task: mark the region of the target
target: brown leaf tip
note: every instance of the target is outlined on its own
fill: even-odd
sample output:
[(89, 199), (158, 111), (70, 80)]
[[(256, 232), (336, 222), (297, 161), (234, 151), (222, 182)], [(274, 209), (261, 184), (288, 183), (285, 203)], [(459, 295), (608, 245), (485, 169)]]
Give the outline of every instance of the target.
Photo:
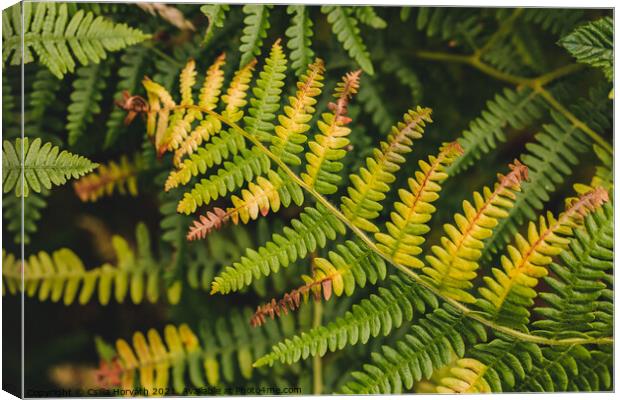
[(214, 230), (220, 229), (229, 219), (229, 214), (223, 209), (216, 207), (212, 211), (208, 211), (205, 215), (200, 216), (198, 220), (193, 221), (193, 225), (191, 226), (187, 235), (187, 241), (203, 239)]
[(526, 165), (522, 164), (518, 159), (515, 159), (513, 163), (509, 164), (510, 172), (506, 175), (497, 174), (500, 180), (500, 185), (511, 188), (516, 189), (520, 188), (520, 183), (525, 180), (529, 180), (529, 171)]

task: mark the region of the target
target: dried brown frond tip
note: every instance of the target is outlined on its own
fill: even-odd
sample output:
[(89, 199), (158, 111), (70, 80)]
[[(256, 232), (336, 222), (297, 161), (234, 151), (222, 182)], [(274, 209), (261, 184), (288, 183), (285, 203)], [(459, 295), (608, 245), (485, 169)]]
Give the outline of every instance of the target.
[(209, 211), (204, 215), (200, 216), (199, 220), (195, 220), (189, 230), (187, 236), (187, 240), (194, 240), (203, 239), (211, 232), (220, 228), (229, 220), (230, 216), (226, 211), (217, 207), (212, 210), (214, 211)]
[(127, 112), (127, 115), (124, 120), (124, 125), (128, 126), (138, 114), (143, 113), (147, 113), (149, 110), (149, 105), (146, 99), (140, 96), (136, 95), (132, 95), (126, 90), (122, 92), (123, 97), (122, 100), (115, 100), (115, 105)]
[(529, 180), (529, 171), (527, 167), (518, 160), (516, 158), (513, 163), (508, 165), (511, 171), (506, 175), (498, 174), (499, 181), (501, 186), (508, 187), (515, 189), (520, 188), (520, 183), (524, 180)]
[(359, 88), (359, 81), (361, 74), (361, 70), (351, 72), (347, 73), (337, 85), (334, 95), (338, 99), (336, 103), (332, 102), (328, 103), (328, 108), (333, 112), (336, 117), (336, 121), (343, 125), (348, 123), (352, 120), (345, 116), (348, 111), (347, 107), (350, 99), (355, 94), (356, 94)]
[(600, 207), (605, 203), (609, 201), (609, 195), (606, 189), (602, 187), (598, 187), (578, 198), (567, 199), (566, 204), (566, 213), (576, 213), (583, 217)]
[(460, 143), (458, 141), (454, 141), (452, 142), (444, 143), (441, 148), (440, 150), (445, 156), (450, 157), (455, 157), (460, 156), (464, 154), (464, 150)]
[(289, 311), (293, 311), (299, 308), (302, 301), (307, 302), (309, 295), (312, 294), (314, 301), (320, 301), (322, 297), (326, 300), (330, 300), (332, 293), (332, 277), (327, 277), (319, 280), (310, 282), (285, 294), (280, 300), (273, 299), (268, 303), (257, 307), (257, 309), (250, 321), (251, 325), (254, 327), (260, 326), (265, 323), (267, 316), (273, 320), (276, 316), (278, 317), (283, 314), (287, 315)]

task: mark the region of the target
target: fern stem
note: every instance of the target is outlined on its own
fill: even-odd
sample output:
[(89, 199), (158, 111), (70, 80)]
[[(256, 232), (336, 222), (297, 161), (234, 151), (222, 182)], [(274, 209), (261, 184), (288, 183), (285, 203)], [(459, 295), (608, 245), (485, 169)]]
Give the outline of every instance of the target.
[(552, 94), (541, 86), (535, 89), (547, 102), (571, 122), (575, 126), (580, 129), (585, 133), (593, 140), (602, 147), (610, 154), (613, 155), (613, 147), (586, 124), (580, 120), (565, 107), (556, 99), (554, 98)]
[(535, 78), (527, 78), (514, 75), (500, 71), (481, 61), (476, 52), (472, 55), (457, 55), (441, 52), (419, 51), (414, 53), (419, 58), (438, 61), (443, 61), (467, 64), (492, 77), (519, 86), (526, 86), (531, 88), (541, 94), (545, 101), (554, 108), (606, 150), (609, 154), (613, 154), (613, 147), (585, 123), (580, 120), (558, 101), (543, 87), (553, 81), (563, 76), (568, 75), (582, 69), (584, 66), (577, 64), (572, 64), (561, 67)]
[[(320, 395), (322, 392), (323, 383), (322, 380), (322, 358), (318, 352), (313, 358), (313, 395)], [(322, 301), (315, 301), (313, 304), (313, 319), (312, 328), (319, 328), (322, 324)]]
[(502, 24), (496, 32), (492, 34), (488, 41), (484, 44), (482, 48), (478, 49), (473, 55), (479, 59), (480, 59), (484, 53), (494, 46), (496, 42), (502, 38), (512, 27), (517, 18), (523, 13), (524, 9), (523, 8), (519, 8), (514, 10), (510, 17), (504, 20)]
[(247, 132), (238, 125), (225, 117), (207, 108), (196, 105), (179, 105), (174, 108), (192, 108), (197, 109), (206, 114), (211, 115), (237, 131), (280, 167), (291, 179), (310, 194), (353, 232), (367, 246), (378, 255), (406, 275), (417, 284), (423, 287), (453, 306), (463, 314), (487, 326), (493, 330), (504, 333), (519, 340), (553, 346), (577, 344), (608, 344), (613, 343), (613, 338), (581, 338), (551, 339), (522, 332), (493, 322), (485, 318), (478, 312), (469, 308), (463, 304), (442, 294), (434, 287), (422, 279), (419, 274), (407, 267), (395, 261), (376, 246), (375, 242), (366, 235), (361, 229), (356, 226), (336, 207), (312, 187), (307, 184), (281, 160), (276, 156), (257, 138)]

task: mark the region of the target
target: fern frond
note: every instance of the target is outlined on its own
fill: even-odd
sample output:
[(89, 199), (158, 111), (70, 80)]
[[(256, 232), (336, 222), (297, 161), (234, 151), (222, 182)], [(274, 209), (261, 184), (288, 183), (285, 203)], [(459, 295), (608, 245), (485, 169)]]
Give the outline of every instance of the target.
[(395, 119), (387, 103), (382, 100), (386, 97), (384, 86), (376, 79), (365, 79), (363, 86), (361, 85), (358, 99), (362, 104), (366, 113), (372, 116), (372, 121), (381, 133), (389, 131), (392, 124)]
[(345, 7), (339, 6), (333, 6), (321, 6), (321, 12), (327, 15), (327, 20), (332, 26), (332, 30), (343, 47), (349, 54), (359, 65), (364, 71), (370, 75), (374, 75), (374, 70), (370, 56), (361, 36), (356, 18), (351, 14), (351, 10)]
[(194, 186), (190, 192), (185, 192), (183, 199), (178, 203), (177, 212), (188, 214), (195, 212), (198, 207), (203, 205), (207, 205), (212, 201), (242, 186), (244, 182), (248, 182), (259, 176), (266, 174), (270, 169), (270, 158), (255, 147), (251, 150), (243, 149), (230, 161), (226, 161), (216, 174), (211, 175)]
[[(75, 303), (86, 304), (96, 295), (100, 304), (107, 305), (112, 297), (120, 304), (129, 296), (134, 304), (142, 303), (145, 299), (152, 303), (158, 301), (163, 268), (155, 262), (150, 250), (150, 241), (147, 228), (143, 224), (139, 224), (136, 229), (137, 245), (137, 255), (129, 246), (126, 240), (119, 236), (114, 236), (111, 241), (117, 256), (117, 265), (104, 264), (103, 266), (86, 270), (80, 258), (71, 250), (64, 248), (49, 254), (42, 251), (35, 255), (31, 255), (24, 263), (24, 290), (28, 297), (37, 297), (39, 301), (63, 302), (66, 306)], [(8, 262), (3, 267), (3, 285), (11, 294), (15, 294), (21, 289), (22, 270), (21, 262), (12, 263)]]
[[(537, 211), (542, 209), (545, 202), (549, 200), (550, 196), (564, 181), (566, 176), (571, 174), (572, 166), (579, 164), (579, 155), (587, 150), (589, 139), (580, 129), (560, 114), (552, 111), (551, 115), (553, 123), (544, 125), (542, 131), (534, 136), (534, 141), (526, 144), (526, 151), (520, 157), (521, 161), (529, 168), (529, 180), (521, 185), (521, 193), (517, 198), (507, 217), (500, 222), (487, 242), (484, 252), (485, 259), (511, 238), (517, 227), (526, 219), (532, 220), (537, 218)], [(609, 102), (606, 91), (601, 86), (601, 90), (592, 91), (588, 101), (580, 107), (582, 111), (589, 114), (583, 119), (587, 122), (593, 121), (601, 125), (601, 129), (609, 124), (608, 115), (605, 110)]]
[(239, 121), (243, 116), (243, 107), (248, 103), (245, 99), (249, 88), (249, 84), (252, 79), (254, 69), (258, 61), (254, 58), (243, 67), (236, 72), (227, 90), (226, 94), (222, 96), (222, 100), (226, 105), (225, 109), (221, 114), (233, 122)]
[(139, 381), (141, 385), (152, 385), (148, 387), (166, 388), (170, 386), (178, 395), (186, 395), (194, 392), (191, 388), (198, 388), (199, 392), (207, 387), (216, 387), (224, 382), (233, 383), (238, 375), (247, 380), (253, 377), (252, 361), (257, 353), (274, 341), (280, 338), (287, 329), (287, 324), (294, 327), (294, 321), (289, 321), (278, 329), (263, 329), (251, 331), (245, 327), (244, 321), (251, 313), (247, 308), (244, 312), (234, 311), (229, 316), (220, 318), (214, 321), (202, 321), (195, 333), (186, 323), (179, 326), (167, 325), (161, 335), (154, 329), (150, 329), (145, 336), (142, 332), (135, 332), (130, 343), (120, 338), (116, 343), (117, 363), (119, 364), (117, 380), (123, 388), (132, 388)]
[(287, 267), (298, 259), (302, 259), (315, 250), (326, 246), (328, 240), (334, 240), (337, 234), (344, 234), (345, 226), (325, 208), (317, 203), (316, 208), (308, 207), (301, 213), (298, 219), (293, 219), (288, 226), (284, 228), (282, 234), (274, 233), (270, 241), (256, 250), (248, 249), (243, 257), (231, 266), (225, 267), (222, 271), (214, 280), (212, 286), (212, 293), (219, 293), (226, 294), (232, 291), (237, 291), (251, 284), (252, 280), (276, 272), (282, 267)]
[(311, 62), (314, 57), (314, 52), (311, 47), (313, 32), (313, 23), (308, 14), (307, 6), (299, 5), (289, 5), (287, 8), (287, 14), (294, 15), (291, 19), (291, 24), (284, 34), (289, 38), (287, 44), (287, 48), (291, 50), (290, 57), (292, 63), (291, 65), (297, 76), (301, 76), (305, 72), (307, 67)]
[(241, 39), (241, 45), (239, 49), (241, 53), (241, 57), (240, 66), (242, 67), (252, 60), (255, 56), (259, 55), (263, 42), (267, 35), (267, 31), (270, 26), (269, 20), (270, 10), (274, 6), (268, 5), (245, 5), (242, 10), (246, 16), (243, 21), (245, 25)]
[(289, 105), (283, 108), (284, 113), (278, 116), (280, 124), (275, 127), (275, 135), (271, 137), (270, 151), (277, 156), (284, 162), (293, 166), (302, 164), (298, 154), (304, 150), (303, 145), (307, 139), (305, 133), (311, 128), (308, 124), (312, 117), (315, 111), (316, 97), (321, 94), (323, 75), (325, 68), (322, 60), (316, 59), (313, 64), (308, 65), (305, 73), (301, 75), (300, 81), (297, 84), (297, 91), (295, 97), (289, 97)]
[(22, 31), (23, 33), (23, 63), (31, 63), (34, 59), (34, 52), (42, 63), (59, 79), (67, 73), (73, 73), (77, 62), (82, 65), (95, 64), (106, 58), (106, 53), (120, 50), (128, 46), (144, 41), (151, 37), (137, 29), (131, 28), (125, 24), (118, 24), (99, 16), (95, 17), (91, 12), (78, 11), (69, 18), (67, 3), (23, 3), (23, 13), (29, 17), (24, 19), (23, 30), (21, 25), (20, 6), (3, 11), (3, 15), (10, 12), (16, 13), (20, 18), (4, 19), (9, 23), (3, 30), (3, 62), (11, 58), (11, 65), (19, 65), (22, 61)]
[(378, 16), (373, 6), (357, 6), (351, 8), (360, 22), (366, 25), (376, 29), (383, 29), (387, 27), (387, 24), (385, 20)]
[(210, 142), (199, 148), (187, 158), (181, 162), (177, 170), (171, 171), (165, 183), (164, 189), (168, 191), (181, 185), (185, 185), (195, 176), (206, 173), (208, 169), (214, 166), (219, 165), (231, 156), (234, 156), (246, 148), (245, 140), (242, 136), (234, 132), (224, 131), (218, 136), (212, 138)]
[[(36, 193), (32, 193), (27, 197), (23, 198), (23, 209), (22, 206), (22, 197), (18, 197), (9, 195), (3, 197), (2, 202), (3, 216), (6, 228), (10, 233), (15, 234), (14, 239), (15, 243), (22, 243), (22, 225), (23, 227), (23, 244), (28, 245), (31, 241), (31, 236), (38, 231), (37, 223), (42, 218), (42, 212), (47, 206), (47, 202), (44, 198), (50, 194), (45, 189), (40, 195)], [(22, 208), (23, 210), (23, 221), (22, 218)]]
[[(271, 138), (274, 126), (271, 121), (275, 119), (275, 114), (280, 106), (280, 98), (284, 84), (287, 60), (279, 40), (279, 38), (272, 47), (269, 55), (252, 91), (254, 96), (250, 101), (250, 106), (248, 111), (248, 115), (243, 118), (245, 131), (264, 142), (269, 142)], [(247, 7), (260, 7), (258, 6), (244, 6)]]
[(588, 370), (593, 366), (597, 366), (601, 369), (597, 371), (597, 375), (603, 376), (604, 387), (609, 387), (611, 365), (607, 364), (601, 365), (600, 361), (608, 358), (602, 356), (598, 362), (592, 363), (592, 358), (599, 355), (599, 352), (591, 352), (583, 346), (579, 345), (571, 346), (558, 346), (542, 348), (543, 359), (533, 364), (531, 370), (526, 374), (525, 378), (516, 385), (513, 390), (516, 392), (536, 392), (567, 391), (569, 387), (582, 390), (590, 384), (586, 383), (583, 387), (583, 377), (579, 378), (581, 369)]
[[(173, 140), (170, 144), (172, 148), (176, 148), (174, 156), (174, 162), (177, 166), (183, 157), (188, 154), (192, 154), (204, 141), (208, 141), (213, 134), (220, 132), (222, 127), (220, 121), (215, 118), (210, 116), (206, 116), (199, 125), (177, 144)], [(224, 73), (221, 69), (225, 62), (225, 54), (221, 54), (216, 60), (208, 69), (199, 95), (198, 105), (209, 110), (216, 109), (224, 79)]]
[[(41, 139), (37, 138), (31, 141), (26, 137), (16, 139), (14, 144), (5, 140), (3, 144), (2, 164), (3, 182), (3, 193), (15, 190), (16, 196), (28, 196), (30, 190), (40, 194), (43, 189), (50, 189), (54, 186), (64, 185), (70, 178), (78, 178), (99, 166), (84, 157), (70, 153), (64, 150), (61, 153), (60, 148), (49, 143), (42, 144)], [(22, 161), (23, 163), (23, 173), (24, 181), (22, 181)]]
[(209, 44), (214, 34), (216, 28), (222, 28), (226, 17), (226, 13), (230, 10), (230, 6), (226, 4), (208, 4), (201, 6), (200, 11), (209, 19), (209, 24), (204, 36), (203, 43), (205, 46)]
[(583, 10), (574, 8), (575, 9), (561, 9), (545, 10), (537, 8), (524, 8), (521, 18), (525, 21), (535, 23), (545, 30), (549, 31), (554, 34), (562, 36), (572, 30), (579, 22), (583, 16)]
[(394, 203), (394, 211), (390, 215), (391, 220), (385, 224), (388, 233), (380, 232), (375, 233), (378, 249), (391, 257), (394, 261), (411, 268), (421, 268), (424, 264), (415, 256), (422, 251), (420, 246), (425, 240), (423, 236), (430, 230), (427, 223), (436, 209), (431, 203), (439, 198), (438, 193), (441, 189), (441, 184), (447, 177), (445, 170), (463, 151), (457, 142), (442, 146), (438, 155), (430, 157), (428, 163), (421, 160), (419, 164), (421, 169), (414, 174), (415, 178), (409, 178), (408, 183), (410, 191), (401, 188), (398, 192), (401, 201)]
[(465, 150), (464, 155), (454, 162), (448, 169), (448, 174), (453, 175), (467, 168), (497, 146), (497, 141), (502, 142), (506, 140), (504, 130), (509, 126), (515, 129), (523, 129), (537, 120), (542, 116), (544, 105), (536, 92), (527, 88), (513, 90), (506, 88), (502, 94), (497, 94), (494, 99), (486, 102), (486, 108), (481, 115), (469, 124), (469, 128), (462, 133), (462, 137), (457, 140)]
[(379, 287), (377, 294), (373, 294), (352, 307), (351, 311), (347, 311), (345, 315), (329, 323), (325, 326), (317, 327), (274, 345), (269, 353), (257, 360), (253, 366), (258, 367), (267, 365), (271, 366), (276, 362), (291, 364), (315, 355), (324, 356), (327, 351), (333, 352), (343, 348), (348, 345), (365, 344), (371, 337), (386, 336), (393, 330), (401, 326), (403, 322), (411, 320), (415, 313), (423, 314), (427, 308), (434, 309), (438, 307), (437, 299), (428, 291), (416, 285), (412, 285), (398, 276), (392, 276), (390, 285), (386, 287)]
[(399, 341), (392, 346), (382, 346), (381, 353), (372, 353), (372, 364), (365, 364), (362, 371), (352, 373), (353, 379), (342, 388), (342, 392), (346, 394), (377, 394), (400, 393), (405, 389), (409, 390), (418, 382), (423, 379), (429, 379), (435, 370), (440, 368), (449, 363), (453, 353), (462, 356), (468, 347), (480, 341), (486, 340), (486, 332), (480, 324), (465, 317), (448, 305), (436, 309), (414, 324), (405, 338)]
[(258, 307), (251, 320), (253, 326), (262, 325), (268, 316), (272, 319), (276, 316), (284, 315), (300, 307), (302, 299), (305, 303), (311, 293), (315, 301), (319, 301), (323, 298), (328, 301), (333, 295), (339, 297), (344, 294), (348, 296), (352, 295), (356, 287), (365, 287), (367, 281), (374, 284), (380, 279), (384, 279), (387, 272), (385, 262), (371, 250), (362, 243), (349, 240), (343, 244), (336, 247), (337, 251), (330, 251), (328, 255), (329, 259), (314, 257), (312, 276), (305, 275), (301, 276), (306, 283), (302, 286), (284, 295), (282, 299), (277, 302), (274, 298), (270, 303)]
[(134, 197), (138, 195), (137, 182), (137, 175), (140, 170), (141, 166), (140, 158), (137, 154), (134, 161), (130, 162), (128, 157), (123, 155), (118, 162), (111, 161), (107, 164), (100, 164), (96, 171), (86, 175), (75, 182), (73, 184), (76, 195), (84, 202), (90, 201), (94, 202), (105, 196), (111, 196), (116, 191), (122, 195), (128, 194)]
[(445, 375), (438, 377), (438, 384), (433, 388), (436, 393), (499, 393), (503, 391), (508, 391), (519, 381), (524, 379), (535, 363), (542, 362), (543, 358), (540, 348), (533, 343), (496, 339), (488, 343), (475, 345), (468, 353), (466, 358), (460, 358), (453, 363)]
[(380, 148), (373, 149), (373, 157), (366, 158), (366, 167), (361, 167), (360, 172), (350, 176), (351, 185), (347, 188), (348, 196), (343, 196), (341, 206), (343, 213), (353, 224), (361, 229), (372, 232), (377, 232), (378, 228), (370, 220), (378, 217), (382, 207), (380, 203), (385, 197), (385, 193), (389, 192), (390, 186), (396, 179), (395, 173), (400, 169), (400, 165), (405, 161), (404, 155), (412, 151), (413, 141), (422, 137), (426, 123), (431, 123), (431, 109), (419, 107), (415, 111), (411, 110), (403, 116), (403, 121), (392, 127), (386, 142), (380, 142)]
[(498, 175), (499, 181), (492, 192), (487, 186), (483, 190), (483, 194), (474, 191), (474, 206), (468, 201), (463, 202), (464, 215), (456, 213), (455, 218), (455, 225), (447, 224), (443, 226), (447, 236), (441, 237), (441, 245), (436, 245), (431, 248), (433, 254), (425, 256), (429, 266), (423, 268), (425, 278), (441, 293), (451, 298), (466, 302), (472, 302), (476, 300), (466, 290), (473, 286), (471, 282), (477, 275), (478, 263), (484, 245), (482, 241), (491, 236), (493, 229), (501, 218), (505, 218), (516, 197), (515, 192), (519, 190), (521, 181), (527, 178), (527, 168), (515, 159), (515, 163), (510, 165), (511, 171), (507, 176)]
[(508, 246), (506, 255), (501, 260), (503, 271), (497, 268), (492, 269), (494, 277), (483, 277), (487, 287), (480, 288), (480, 294), (485, 298), (478, 301), (478, 305), (489, 314), (493, 320), (507, 326), (523, 327), (528, 324), (530, 314), (528, 310), (533, 304), (533, 300), (538, 294), (534, 289), (538, 284), (538, 279), (547, 276), (548, 272), (547, 268), (551, 263), (553, 257), (559, 254), (566, 248), (573, 233), (574, 229), (582, 225), (584, 217), (609, 200), (607, 192), (603, 188), (598, 188), (569, 204), (567, 209), (556, 219), (550, 212), (545, 219), (541, 215), (538, 228), (535, 222), (529, 222), (527, 238), (518, 233), (515, 238), (515, 245)]
[(605, 309), (605, 300), (601, 297), (606, 286), (603, 282), (606, 275), (613, 268), (613, 209), (610, 202), (585, 218), (584, 229), (577, 230), (567, 249), (560, 254), (560, 263), (553, 263), (550, 267), (554, 275), (543, 278), (552, 290), (539, 294), (545, 305), (537, 307), (534, 312), (544, 318), (533, 323), (538, 333), (553, 337), (576, 337), (583, 335), (611, 334), (611, 326), (598, 321), (597, 315)]
[(311, 187), (315, 188), (320, 194), (331, 194), (337, 190), (336, 184), (341, 181), (341, 176), (337, 173), (344, 167), (338, 160), (344, 157), (346, 152), (343, 148), (349, 144), (347, 137), (351, 131), (346, 125), (352, 120), (346, 116), (350, 99), (358, 90), (361, 71), (358, 71), (346, 74), (336, 88), (334, 96), (338, 99), (336, 103), (330, 102), (328, 106), (331, 112), (322, 114), (322, 119), (317, 124), (321, 133), (317, 133), (314, 140), (309, 143), (310, 152), (306, 153), (306, 172), (301, 174), (301, 178)]
[(60, 89), (62, 80), (57, 79), (48, 69), (42, 68), (36, 71), (28, 103), (30, 107), (29, 114), (29, 118), (34, 122), (41, 122), (44, 118), (45, 113), (49, 106), (54, 103), (56, 94)]
[(558, 43), (562, 46), (581, 63), (584, 63), (596, 68), (600, 68), (609, 82), (613, 81), (613, 21), (611, 17), (604, 17), (600, 19), (586, 24), (579, 27), (571, 33), (561, 38)]
[(73, 90), (70, 97), (71, 102), (68, 107), (67, 123), (66, 128), (68, 136), (68, 143), (71, 147), (76, 144), (80, 138), (85, 132), (89, 124), (93, 122), (94, 116), (101, 112), (101, 108), (100, 103), (103, 97), (102, 91), (106, 88), (106, 80), (109, 75), (109, 64), (104, 62), (102, 63), (79, 67), (76, 72), (76, 78), (73, 82)]

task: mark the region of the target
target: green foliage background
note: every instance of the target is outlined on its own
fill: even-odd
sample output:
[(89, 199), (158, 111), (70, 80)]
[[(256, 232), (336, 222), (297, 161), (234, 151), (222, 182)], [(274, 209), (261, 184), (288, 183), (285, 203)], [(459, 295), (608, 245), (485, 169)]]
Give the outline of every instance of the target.
[[(93, 203), (82, 203), (70, 184), (33, 192), (25, 201), (26, 255), (67, 247), (75, 251), (87, 267), (116, 261), (110, 237), (117, 234), (134, 246), (136, 226), (142, 221), (150, 234), (150, 247), (164, 287), (183, 286), (179, 303), (171, 306), (165, 299), (135, 305), (128, 299), (102, 306), (95, 301), (67, 306), (27, 298), (25, 305), (25, 388), (45, 389), (62, 386), (56, 374), (59, 365), (94, 366), (100, 359), (93, 342), (95, 335), (110, 343), (153, 327), (161, 332), (166, 324), (188, 323), (196, 332), (205, 325), (230, 335), (234, 343), (220, 345), (231, 352), (229, 379), (236, 385), (258, 384), (302, 387), (304, 393), (340, 391), (362, 365), (371, 361), (371, 354), (404, 338), (411, 324), (407, 322), (387, 336), (326, 355), (320, 362), (311, 358), (295, 365), (257, 368), (251, 374), (238, 368), (238, 346), (250, 343), (266, 352), (270, 346), (255, 342), (257, 333), (249, 326), (249, 310), (303, 283), (299, 277), (310, 272), (309, 262), (303, 260), (239, 293), (225, 296), (208, 294), (212, 278), (250, 247), (258, 247), (302, 210), (294, 206), (247, 225), (230, 227), (209, 236), (208, 241), (185, 243), (184, 236), (191, 219), (173, 212), (180, 191), (167, 193), (162, 190), (170, 159), (156, 159), (140, 116), (127, 127), (123, 123), (126, 113), (114, 105), (124, 90), (143, 97), (142, 77), (149, 76), (175, 94), (178, 89), (178, 75), (189, 58), (195, 58), (199, 71), (204, 71), (220, 53), (227, 52), (226, 77), (254, 56), (266, 57), (273, 42), (281, 37), (291, 61), (284, 94), (293, 94), (295, 76), (315, 54), (327, 62), (324, 93), (329, 93), (346, 71), (363, 68), (360, 93), (350, 106), (351, 144), (341, 176), (352, 174), (407, 110), (417, 105), (433, 108), (433, 121), (403, 168), (407, 173), (392, 185), (401, 188), (420, 160), (435, 152), (441, 143), (459, 139), (469, 153), (450, 172), (458, 177), (446, 180), (427, 242), (436, 243), (441, 235), (441, 226), (460, 210), (462, 199), (494, 181), (496, 173), (530, 150), (543, 130), (562, 151), (577, 153), (574, 164), (544, 150), (539, 153), (551, 165), (542, 170), (530, 169), (537, 195), (554, 214), (564, 209), (563, 199), (574, 195), (573, 183), (589, 183), (601, 161), (592, 149), (593, 137), (571, 128), (568, 120), (522, 83), (569, 64), (571, 69), (546, 82), (545, 89), (575, 117), (587, 122), (601, 141), (599, 147), (612, 142), (611, 84), (613, 67), (610, 54), (588, 50), (583, 41), (598, 47), (608, 26), (583, 27), (606, 16), (611, 27), (611, 10), (420, 8), (284, 7), (257, 9), (230, 6), (228, 10), (191, 4), (174, 5), (196, 30), (180, 30), (165, 19), (130, 4), (68, 4), (68, 16), (90, 12), (116, 24), (125, 24), (147, 35), (107, 49), (104, 57), (60, 74), (62, 68), (39, 57), (24, 65), (25, 136), (37, 138), (100, 164), (138, 154), (137, 196), (113, 194)], [(5, 61), (3, 71), (3, 139), (12, 142), (20, 136), (20, 67)], [(19, 255), (19, 204), (11, 192), (3, 194), (3, 249)], [(276, 337), (289, 337), (316, 324), (316, 307), (310, 304), (269, 328)], [(323, 302), (320, 318), (324, 326), (378, 289), (371, 284), (350, 296)], [(528, 197), (507, 224), (521, 229), (541, 211), (536, 198)], [(19, 301), (17, 296), (3, 296), (5, 328), (16, 323)], [(16, 364), (19, 359), (18, 347), (4, 347), (4, 362)], [(19, 382), (18, 369), (4, 368), (4, 382)], [(5, 329), (5, 343), (16, 342), (20, 330)], [(493, 250), (484, 255), (489, 265), (498, 265), (499, 256)], [(340, 13), (349, 19), (346, 33), (336, 20)], [(327, 95), (320, 97), (317, 116), (327, 108)], [(507, 241), (500, 235), (491, 240), (501, 250)], [(513, 103), (526, 104), (520, 112), (504, 121), (514, 110)], [(387, 194), (386, 205), (396, 199), (395, 191)], [(317, 362), (323, 370), (317, 382)], [(509, 82), (515, 76), (524, 78), (522, 82)], [(507, 236), (512, 226), (501, 226)], [(491, 74), (478, 64), (491, 66)], [(475, 61), (466, 57), (480, 52)], [(539, 388), (523, 386), (523, 391)]]

